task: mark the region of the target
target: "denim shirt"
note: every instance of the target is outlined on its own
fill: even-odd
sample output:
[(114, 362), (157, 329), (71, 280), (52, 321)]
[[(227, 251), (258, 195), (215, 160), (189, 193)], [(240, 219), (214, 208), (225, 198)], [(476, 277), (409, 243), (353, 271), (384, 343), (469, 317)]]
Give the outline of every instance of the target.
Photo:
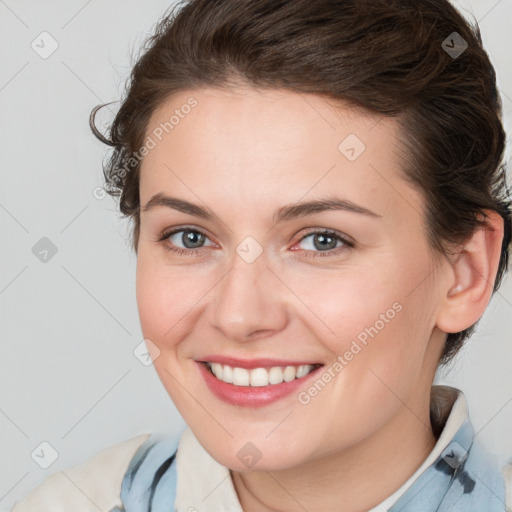
[[(369, 512), (505, 512), (505, 481), (497, 465), (474, 437), (474, 430), (469, 419), (464, 394), (453, 388), (444, 387), (457, 393), (455, 404), (451, 403), (443, 422), (445, 426), (432, 453), (400, 489)], [(132, 459), (122, 481), (121, 498), (124, 507), (114, 507), (108, 512), (214, 512), (218, 511), (243, 512), (232, 483), (229, 470), (212, 459), (199, 444), (188, 428), (179, 439), (172, 439), (160, 434), (153, 434), (138, 449)], [(192, 464), (186, 464), (193, 459)]]

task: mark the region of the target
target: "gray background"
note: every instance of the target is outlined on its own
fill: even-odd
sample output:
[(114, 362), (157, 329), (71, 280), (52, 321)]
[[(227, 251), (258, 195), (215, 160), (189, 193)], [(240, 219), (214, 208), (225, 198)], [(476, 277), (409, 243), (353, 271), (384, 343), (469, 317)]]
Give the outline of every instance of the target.
[[(132, 353), (142, 340), (135, 297), (135, 256), (128, 244), (129, 224), (121, 218), (111, 197), (100, 198), (94, 191), (103, 184), (101, 165), (108, 149), (93, 138), (88, 126), (89, 113), (96, 104), (119, 99), (133, 61), (131, 57), (171, 2), (161, 0), (101, 2), (97, 0), (50, 1), (0, 0), (0, 124), (2, 147), (0, 154), (0, 221), (2, 240), (0, 247), (0, 300), (2, 333), (0, 349), (0, 509), (6, 510), (51, 473), (85, 461), (100, 449), (142, 433), (166, 430), (177, 435), (185, 426), (151, 366), (145, 366)], [(493, 298), (476, 333), (451, 368), (438, 377), (438, 381), (464, 389), (477, 435), (502, 462), (512, 458), (512, 284), (509, 276)], [(510, 64), (512, 0), (467, 0), (455, 3), (478, 18), (485, 45), (495, 65), (502, 94), (507, 133), (512, 134), (512, 70)], [(30, 456), (45, 440), (59, 453), (57, 459), (45, 470)], [(45, 236), (52, 242), (58, 251), (44, 263), (31, 250)], [(39, 35), (46, 30), (59, 47), (45, 59), (39, 53), (51, 50), (52, 39)], [(106, 108), (99, 125), (113, 118)], [(510, 162), (510, 142), (506, 156)]]

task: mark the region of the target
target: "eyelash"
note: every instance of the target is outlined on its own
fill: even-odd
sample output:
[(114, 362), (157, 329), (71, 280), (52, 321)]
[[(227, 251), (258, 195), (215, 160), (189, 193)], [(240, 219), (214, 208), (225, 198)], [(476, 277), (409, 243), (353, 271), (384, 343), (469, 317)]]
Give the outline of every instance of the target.
[[(337, 255), (342, 250), (351, 249), (355, 247), (355, 243), (333, 230), (324, 229), (322, 230), (310, 231), (303, 236), (297, 243), (301, 242), (305, 239), (312, 235), (318, 234), (331, 236), (342, 242), (345, 246), (345, 248), (341, 247), (324, 251), (302, 251), (306, 253), (304, 256), (309, 257), (331, 257)], [(208, 238), (205, 232), (198, 229), (190, 227), (183, 227), (163, 232), (164, 233), (155, 241), (163, 244), (164, 249), (177, 255), (196, 256), (206, 247), (200, 247), (196, 249), (185, 249), (172, 247), (167, 243), (163, 243), (171, 236), (177, 233), (187, 231), (203, 235)]]

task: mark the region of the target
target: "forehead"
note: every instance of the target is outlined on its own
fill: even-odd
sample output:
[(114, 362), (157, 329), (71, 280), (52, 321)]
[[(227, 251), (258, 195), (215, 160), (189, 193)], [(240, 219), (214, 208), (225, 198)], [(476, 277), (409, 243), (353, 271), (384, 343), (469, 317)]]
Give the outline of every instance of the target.
[[(178, 191), (192, 198), (191, 191), (200, 197), (224, 198), (231, 197), (255, 207), (272, 199), (283, 202), (298, 200), (305, 195), (324, 194), (335, 190), (346, 193), (355, 202), (377, 204), (382, 213), (389, 209), (408, 206), (399, 197), (416, 194), (400, 176), (400, 132), (395, 120), (353, 106), (347, 103), (311, 94), (301, 94), (281, 89), (260, 89), (241, 87), (230, 90), (207, 88), (182, 91), (168, 99), (153, 112), (147, 127), (145, 141), (152, 140), (152, 148), (142, 161), (140, 190), (142, 203), (164, 189)], [(418, 195), (411, 200), (422, 201)]]

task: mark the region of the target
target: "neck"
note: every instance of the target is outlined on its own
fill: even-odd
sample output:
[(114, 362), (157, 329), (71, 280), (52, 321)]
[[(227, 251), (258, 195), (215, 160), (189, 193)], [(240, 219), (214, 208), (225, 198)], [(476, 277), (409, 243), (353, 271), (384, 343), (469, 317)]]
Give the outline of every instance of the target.
[(429, 402), (417, 407), (405, 405), (384, 427), (362, 442), (343, 451), (287, 469), (274, 471), (260, 471), (242, 473), (231, 470), (232, 480), (244, 512), (295, 512), (307, 510), (321, 510), (327, 512), (364, 512), (374, 507), (396, 491), (417, 470), (433, 449), (437, 440), (431, 427)]

